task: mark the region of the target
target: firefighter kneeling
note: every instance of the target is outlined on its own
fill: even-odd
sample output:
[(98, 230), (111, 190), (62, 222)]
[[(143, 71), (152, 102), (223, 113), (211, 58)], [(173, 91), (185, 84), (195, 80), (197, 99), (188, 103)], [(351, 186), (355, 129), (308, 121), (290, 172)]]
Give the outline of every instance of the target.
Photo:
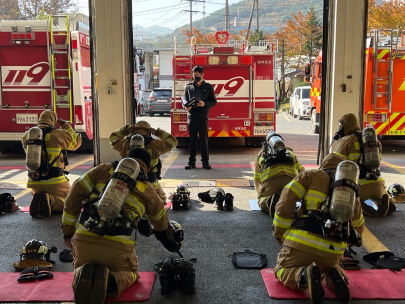
[[(393, 201), (389, 196), (385, 188), (385, 182), (380, 173), (380, 165), (382, 146), (378, 140), (375, 129), (371, 127), (367, 127), (363, 131), (361, 130), (356, 116), (352, 112), (342, 116), (339, 120), (338, 130), (335, 134), (334, 139), (338, 141), (334, 153), (342, 156), (346, 159), (354, 161), (360, 167), (360, 178), (359, 182), (361, 190), (360, 197), (363, 213), (369, 216), (376, 217), (384, 217), (395, 212), (396, 207)], [(378, 208), (377, 210), (372, 206), (367, 205), (365, 201), (370, 199)]]
[(270, 213), (272, 218), (274, 215), (274, 208), (280, 196), (281, 191), (292, 179), (305, 170), (301, 165), (291, 149), (285, 146), (284, 142), (281, 136), (272, 131), (267, 134), (266, 139), (262, 146), (262, 149), (257, 156), (255, 163), (255, 173), (254, 178), (258, 199), (258, 204), (261, 211)]
[[(324, 298), (324, 291), (322, 283), (329, 288), (334, 289), (337, 299), (342, 303), (348, 304), (351, 299), (350, 292), (347, 286), (348, 277), (339, 265), (348, 243), (357, 246), (361, 246), (361, 234), (364, 228), (364, 220), (358, 198), (358, 167), (353, 161), (345, 161), (343, 157), (335, 154), (329, 154), (323, 161), (319, 169), (307, 171), (299, 175), (285, 187), (277, 204), (273, 224), (273, 233), (279, 244), (283, 245), (278, 257), (274, 273), (277, 279), (284, 285), (292, 289), (308, 290), (313, 304), (321, 304)], [(301, 206), (297, 209), (295, 204), (301, 200)]]
[[(27, 188), (31, 188), (33, 196), (30, 206), (30, 215), (35, 218), (39, 216), (46, 217), (50, 216), (52, 212), (60, 212), (63, 210), (64, 202), (71, 188), (68, 178), (64, 175), (69, 173), (64, 170), (68, 163), (66, 150), (74, 151), (80, 147), (82, 142), (80, 135), (74, 131), (69, 123), (61, 119), (57, 119), (55, 112), (45, 110), (40, 114), (38, 126), (32, 128), (26, 132), (21, 139), (23, 147), (26, 153), (26, 165), (29, 170), (28, 177)], [(62, 129), (56, 129), (59, 124)]]
[(142, 216), (146, 215), (153, 226), (155, 236), (163, 245), (165, 249), (171, 252), (179, 252), (183, 238), (183, 231), (180, 227), (169, 222), (163, 202), (146, 176), (151, 155), (144, 149), (136, 148), (130, 150), (127, 157), (119, 162), (102, 164), (92, 169), (75, 181), (71, 191), (66, 200), (62, 218), (62, 231), (65, 244), (72, 249), (74, 264), (74, 276), (72, 285), (76, 303), (92, 303), (96, 304), (103, 303), (106, 296), (117, 297), (139, 279), (137, 257), (134, 248), (135, 243), (132, 235), (138, 221)]

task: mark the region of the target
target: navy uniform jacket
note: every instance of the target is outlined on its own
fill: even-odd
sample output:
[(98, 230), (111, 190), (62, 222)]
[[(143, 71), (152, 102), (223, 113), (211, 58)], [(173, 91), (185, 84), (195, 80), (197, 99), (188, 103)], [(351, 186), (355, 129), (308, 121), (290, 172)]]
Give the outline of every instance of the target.
[(195, 97), (198, 101), (202, 100), (205, 104), (204, 107), (195, 107), (188, 111), (188, 118), (208, 118), (209, 116), (210, 108), (216, 106), (217, 102), (213, 87), (210, 83), (203, 81), (200, 87), (197, 87), (195, 83), (191, 82), (186, 86), (185, 91), (185, 99), (188, 101)]

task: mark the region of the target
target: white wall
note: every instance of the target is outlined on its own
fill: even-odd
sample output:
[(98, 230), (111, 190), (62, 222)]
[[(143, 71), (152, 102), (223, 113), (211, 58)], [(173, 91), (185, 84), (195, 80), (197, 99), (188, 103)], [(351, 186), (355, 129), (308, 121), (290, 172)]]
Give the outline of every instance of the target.
[(163, 87), (170, 88), (172, 87), (172, 66), (173, 50), (160, 50), (159, 53), (159, 87)]

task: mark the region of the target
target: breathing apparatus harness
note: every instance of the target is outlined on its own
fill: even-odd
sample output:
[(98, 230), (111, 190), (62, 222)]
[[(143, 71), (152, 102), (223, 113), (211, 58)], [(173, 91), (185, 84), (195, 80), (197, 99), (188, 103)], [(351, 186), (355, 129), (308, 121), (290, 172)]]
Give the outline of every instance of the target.
[(328, 195), (317, 210), (307, 210), (304, 198), (302, 199), (300, 208), (304, 209), (303, 214), (305, 216), (300, 218), (298, 214), (299, 208), (296, 209), (294, 213), (294, 220), (292, 226), (298, 229), (330, 238), (331, 242), (329, 249), (334, 250), (334, 247), (332, 241), (339, 242), (347, 242), (358, 247), (362, 245), (362, 239), (358, 232), (353, 228), (351, 220), (341, 223), (337, 221), (330, 215), (331, 201), (333, 190), (338, 187), (348, 187), (355, 191), (356, 195), (356, 199), (358, 197), (360, 188), (354, 181), (344, 178), (335, 182), (335, 172), (330, 169), (322, 169), (329, 175), (330, 181)]
[[(97, 209), (97, 202), (101, 199), (101, 195), (107, 187), (108, 181), (101, 192), (94, 188), (92, 192), (98, 196), (84, 204), (82, 213), (81, 214), (79, 222), (91, 232), (100, 236), (107, 235), (115, 236), (118, 235), (124, 235), (128, 236), (132, 235), (133, 230), (137, 228), (138, 217), (136, 221), (133, 221), (126, 217), (126, 216), (122, 208), (119, 215), (119, 216), (111, 220), (104, 222), (101, 221)], [(127, 183), (130, 190), (134, 190), (136, 186), (136, 180), (143, 181), (149, 180), (147, 177), (141, 170), (135, 180), (124, 174), (119, 172), (114, 172), (109, 179), (115, 178)], [(116, 161), (111, 163), (115, 171), (118, 165), (118, 161)]]
[(358, 165), (360, 170), (360, 174), (359, 178), (361, 179), (372, 180), (377, 180), (379, 179), (377, 178), (381, 176), (381, 173), (379, 169), (374, 170), (370, 170), (367, 166), (365, 162), (365, 147), (374, 146), (376, 146), (379, 150), (379, 145), (378, 141), (371, 141), (364, 143), (363, 142), (362, 135), (358, 132), (354, 131), (348, 134), (352, 134), (356, 136), (359, 142), (360, 146), (360, 156), (358, 159)]
[[(69, 172), (64, 170), (69, 163), (68, 161), (66, 149), (62, 149), (60, 153), (55, 157), (53, 161), (49, 163), (49, 159), (48, 152), (46, 146), (46, 141), (45, 139), (47, 134), (51, 133), (55, 128), (46, 123), (40, 123), (43, 124), (48, 125), (48, 127), (41, 129), (43, 134), (43, 140), (31, 139), (26, 140), (26, 145), (35, 144), (41, 145), (43, 154), (41, 156), (41, 164), (39, 168), (35, 171), (28, 171), (28, 177), (35, 181), (48, 180), (52, 178), (58, 177), (69, 174)], [(62, 169), (58, 167), (54, 167), (53, 164), (59, 159), (61, 155), (63, 156), (64, 168)]]
[(274, 136), (276, 136), (280, 137), (280, 139), (284, 141), (280, 134), (275, 133), (267, 137), (266, 141), (262, 143), (262, 155), (264, 159), (264, 163), (263, 170), (265, 170), (270, 167), (277, 164), (285, 164), (293, 166), (294, 164), (294, 159), (290, 152), (285, 149), (281, 149), (277, 151), (273, 151), (270, 146), (269, 143), (269, 139)]

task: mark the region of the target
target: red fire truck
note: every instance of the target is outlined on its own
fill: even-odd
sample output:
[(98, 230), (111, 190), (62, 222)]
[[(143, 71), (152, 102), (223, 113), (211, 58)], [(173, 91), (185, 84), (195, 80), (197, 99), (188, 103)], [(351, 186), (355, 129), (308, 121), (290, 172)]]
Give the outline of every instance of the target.
[[(403, 102), (405, 99), (405, 33), (398, 34), (398, 30), (371, 30), (370, 37), (367, 41), (369, 46), (366, 50), (364, 97), (364, 128), (368, 125), (373, 125), (376, 130), (378, 136), (392, 136), (396, 137), (405, 135), (405, 105)], [(319, 133), (319, 121), (320, 113), (322, 70), (322, 51), (312, 65), (311, 90), (311, 131), (315, 133)]]
[(92, 148), (93, 131), (89, 39), (88, 33), (89, 29), (86, 21), (87, 17), (81, 14), (73, 15), (51, 16), (46, 20), (0, 21), (0, 65), (1, 69), (0, 78), (0, 146), (1, 152), (10, 152), (21, 147), (20, 139), (23, 133), (37, 123), (40, 113), (45, 110), (53, 110), (59, 118), (69, 121), (76, 132), (81, 133), (84, 147)]
[(274, 78), (275, 70), (274, 63), (278, 48), (277, 40), (263, 41), (254, 44), (246, 41), (227, 41), (228, 32), (217, 32), (216, 36), (218, 44), (210, 45), (198, 45), (192, 40), (190, 45), (183, 46), (175, 44), (173, 62), (173, 100), (171, 114), (171, 133), (181, 141), (188, 138), (187, 112), (183, 109), (181, 100), (186, 84), (192, 81), (192, 67), (198, 65), (204, 67), (204, 78), (213, 85), (218, 102), (216, 106), (210, 109), (209, 128), (208, 133), (209, 137), (244, 137), (246, 145), (260, 143), (268, 132), (276, 129), (276, 115), (274, 94), (275, 90)]
[(369, 34), (372, 39), (372, 44), (366, 49), (365, 80), (364, 119), (364, 126), (371, 124), (376, 130), (377, 135), (401, 137), (405, 136), (405, 36), (405, 32), (399, 35), (398, 30), (390, 30), (380, 31), (374, 30)]

